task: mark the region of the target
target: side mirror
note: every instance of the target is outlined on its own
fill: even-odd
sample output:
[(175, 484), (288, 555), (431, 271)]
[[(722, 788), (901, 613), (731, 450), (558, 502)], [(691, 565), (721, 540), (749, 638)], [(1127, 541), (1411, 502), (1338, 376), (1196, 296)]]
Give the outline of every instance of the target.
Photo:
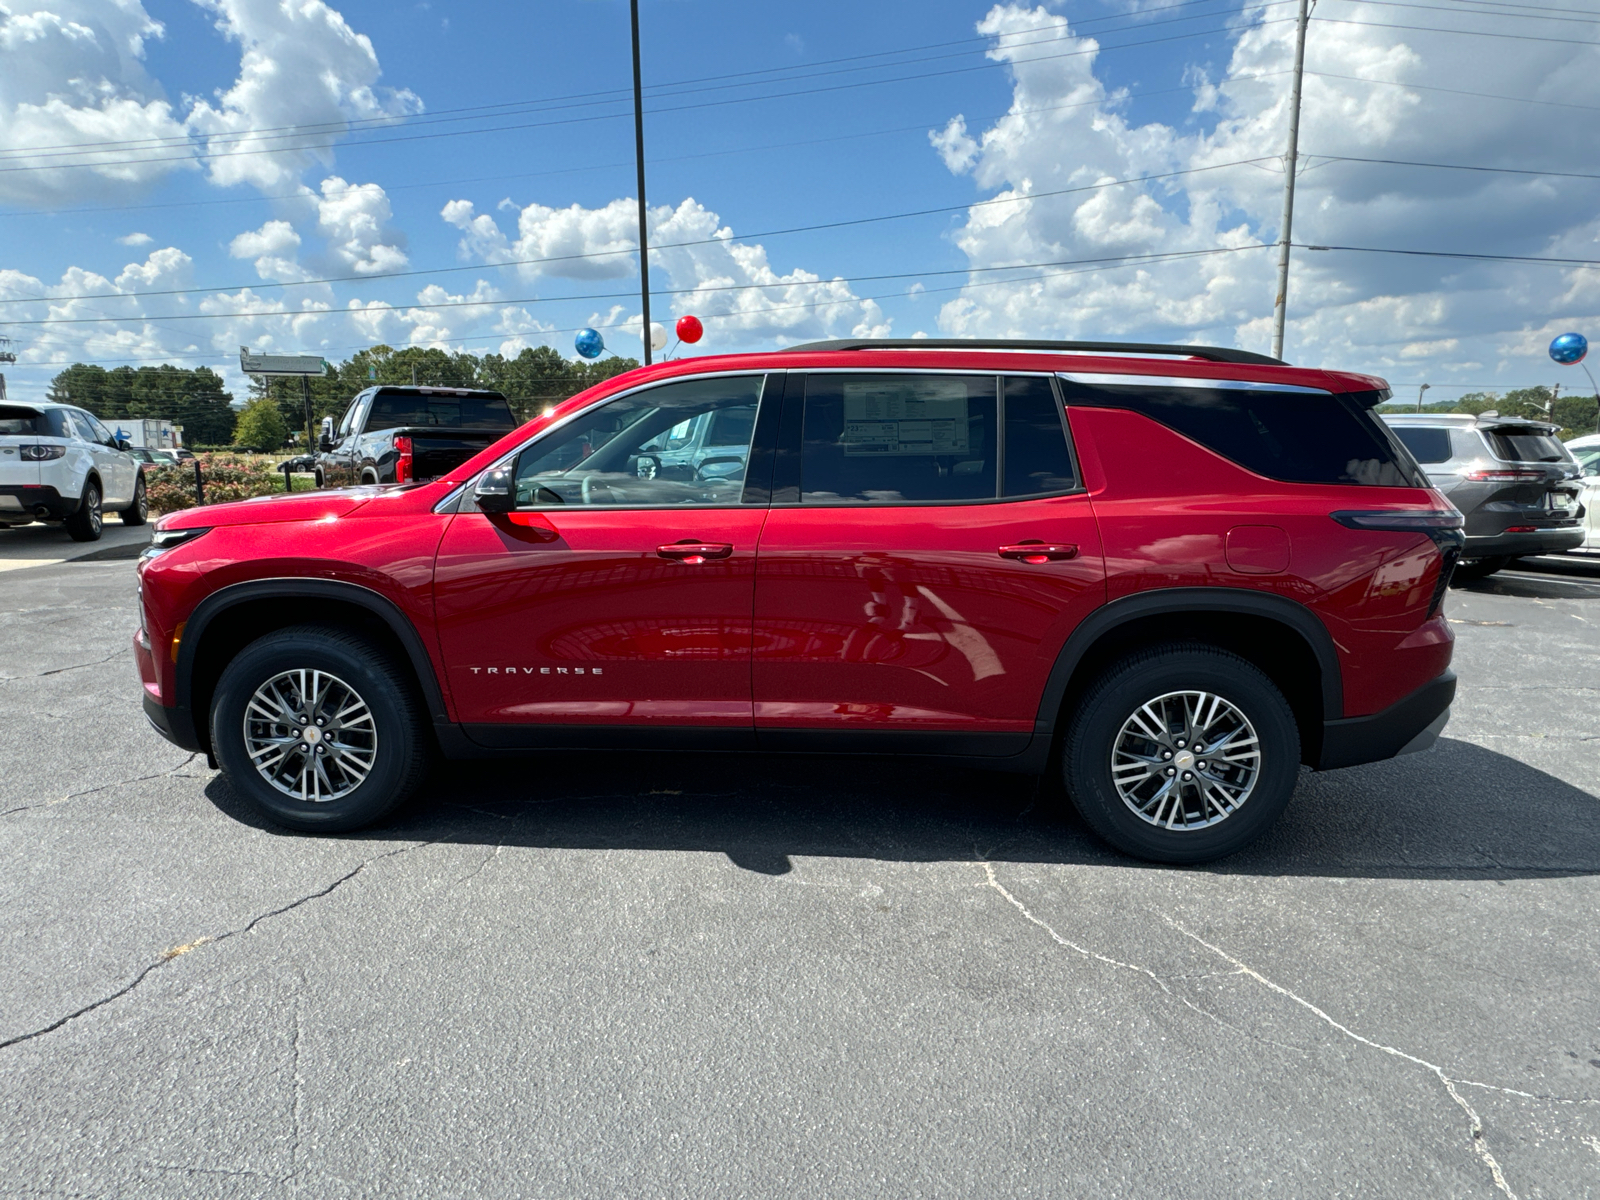
[(317, 448), (320, 452), (329, 452), (334, 448), (334, 444), (331, 438), (325, 434), (318, 437)]
[(129, 451), (132, 447), (131, 442), (125, 439), (115, 439), (115, 448), (120, 451), (125, 452)]
[(513, 511), (515, 504), (514, 485), (514, 464), (490, 469), (480, 476), (474, 490), (474, 501), (479, 510), (488, 513), (505, 513)]

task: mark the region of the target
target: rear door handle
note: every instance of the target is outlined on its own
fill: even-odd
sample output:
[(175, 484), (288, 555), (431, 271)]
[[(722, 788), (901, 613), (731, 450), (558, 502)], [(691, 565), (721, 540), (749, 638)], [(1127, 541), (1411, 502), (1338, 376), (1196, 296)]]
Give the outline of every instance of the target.
[(1077, 545), (1061, 544), (1048, 544), (1040, 542), (1025, 542), (1000, 547), (998, 552), (1001, 557), (1031, 564), (1040, 564), (1052, 561), (1061, 561), (1075, 558), (1078, 553)]
[(729, 558), (733, 550), (732, 544), (699, 542), (688, 540), (676, 543), (658, 546), (657, 553), (659, 557), (692, 565), (699, 565), (709, 560)]

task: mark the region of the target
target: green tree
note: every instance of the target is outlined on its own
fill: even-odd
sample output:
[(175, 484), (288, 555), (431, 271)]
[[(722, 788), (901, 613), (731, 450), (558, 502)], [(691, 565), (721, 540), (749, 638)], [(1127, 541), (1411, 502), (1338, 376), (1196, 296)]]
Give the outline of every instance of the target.
[(250, 402), (238, 416), (233, 435), (234, 444), (240, 446), (254, 446), (268, 452), (275, 451), (283, 446), (288, 438), (288, 427), (273, 400), (264, 396)]
[(225, 445), (231, 438), (235, 416), (231, 408), (232, 394), (225, 389), (222, 378), (207, 367), (191, 369), (169, 365), (140, 367), (120, 366), (108, 371), (98, 366), (78, 363), (57, 374), (46, 391), (50, 399), (84, 407), (109, 423), (126, 418), (166, 419), (183, 426), (186, 444)]

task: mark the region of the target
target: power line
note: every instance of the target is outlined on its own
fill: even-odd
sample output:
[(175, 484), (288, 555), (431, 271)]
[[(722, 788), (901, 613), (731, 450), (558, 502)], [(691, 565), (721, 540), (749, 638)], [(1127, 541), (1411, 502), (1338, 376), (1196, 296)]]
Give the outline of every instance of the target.
[[(98, 169), (114, 166), (134, 166), (165, 162), (199, 162), (211, 159), (390, 144), (489, 133), (498, 133), (626, 118), (627, 112), (508, 125), (488, 126), (481, 128), (339, 142), (333, 141), (250, 150), (202, 151), (172, 156), (117, 159), (89, 162), (0, 167), (0, 173), (53, 170)], [(1210, 36), (1231, 31), (1228, 26), (1108, 46), (1103, 45), (1051, 55), (1043, 55), (949, 69), (736, 98), (707, 101), (686, 105), (656, 107), (646, 110), (651, 116), (902, 83), (1016, 66)], [(1254, 23), (1252, 29), (1283, 22), (1275, 19)]]
[[(318, 129), (340, 134), (352, 127), (426, 123), (443, 118), (460, 119), (453, 114), (479, 114), (508, 109), (535, 111), (546, 105), (565, 107), (568, 100), (602, 104), (610, 98), (623, 103), (631, 94), (626, 87), (483, 105), (465, 106), (416, 114), (397, 114), (366, 118), (342, 118), (337, 121), (260, 127), (209, 134), (64, 143), (0, 150), (0, 158), (9, 155), (29, 157), (48, 151), (102, 151), (108, 148), (173, 148), (189, 144), (195, 136), (209, 141), (239, 140), (273, 134), (304, 135)], [(838, 73), (814, 68), (878, 58), (886, 58), (957, 45), (969, 47), (1001, 40), (995, 34), (789, 65), (670, 81), (646, 86), (645, 92), (673, 96), (667, 89), (703, 84), (717, 85), (703, 91), (750, 85), (730, 82), (744, 77), (763, 76), (786, 72), (805, 72), (781, 83)], [(1121, 23), (1112, 33), (1220, 15), (1212, 13), (1160, 21), (1131, 20), (1125, 13), (1081, 20), (1069, 26), (1067, 37), (1078, 38), (1086, 35), (1074, 31), (1113, 20)], [(1012, 31), (1000, 37), (1049, 32), (1055, 36), (1030, 42), (1010, 41), (1007, 49), (1061, 40), (1061, 26), (1055, 23)], [(1201, 5), (1226, 4), (1228, 0), (1180, 0), (1176, 3), (1143, 9), (1139, 15)], [(961, 56), (970, 51), (848, 69), (876, 69)], [(1262, 7), (1275, 7), (1291, 0), (1271, 0)]]
[[(714, 237), (657, 245), (655, 250), (729, 244), (798, 233), (814, 232), (880, 222), (965, 211), (975, 208), (1095, 191), (1128, 184), (1149, 182), (1268, 161), (1277, 155), (1236, 161), (1030, 194), (998, 197), (952, 205), (757, 232), (733, 237)], [(51, 302), (108, 299), (134, 299), (160, 296), (213, 294), (245, 289), (256, 290), (436, 275), (445, 273), (476, 272), (498, 267), (525, 266), (635, 254), (637, 247), (614, 250), (406, 271), (288, 281), (263, 281), (233, 285), (132, 292), (103, 293), (48, 297)], [(27, 301), (0, 299), (0, 305)]]
[(1600, 112), (1600, 106), (1594, 106), (1521, 97), (1515, 97), (1392, 80), (1386, 80), (1306, 70), (1306, 74), (1324, 78), (1359, 82), (1482, 99), (1560, 107)]
[(1585, 41), (1576, 39), (1551, 37), (1480, 30), (1471, 30), (1384, 23), (1328, 17), (1318, 17), (1317, 22), (1327, 24), (1338, 24), (1399, 30), (1447, 33), (1469, 36), (1560, 44), (1566, 46), (1600, 46), (1600, 41)]
[[(1256, 243), (1238, 246), (1136, 255), (1122, 255), (1098, 258), (1010, 264), (988, 267), (967, 267), (810, 280), (778, 280), (771, 283), (718, 285), (655, 290), (664, 295), (704, 295), (713, 293), (755, 291), (774, 288), (819, 287), (841, 284), (1001, 271), (1029, 271), (1050, 266), (1118, 265), (1184, 259), (1264, 248)], [(335, 309), (330, 307), (292, 310), (182, 314), (162, 314), (155, 320), (236, 320), (240, 318), (273, 318), (296, 316), (361, 315), (468, 308), (487, 308), (582, 301), (628, 300), (636, 294), (629, 292), (486, 300), (467, 299), (399, 305), (385, 305), (380, 309)], [(47, 318), (6, 322), (8, 327), (72, 325), (139, 322), (145, 318), (137, 317)], [(854, 296), (848, 301), (824, 301), (819, 303), (858, 302)]]
[(1506, 262), (1577, 267), (1600, 267), (1600, 260), (1543, 256), (1498, 255), (1480, 253), (1333, 245), (1317, 245), (1296, 243), (1296, 247), (1312, 251), (1336, 251), (1496, 262)]

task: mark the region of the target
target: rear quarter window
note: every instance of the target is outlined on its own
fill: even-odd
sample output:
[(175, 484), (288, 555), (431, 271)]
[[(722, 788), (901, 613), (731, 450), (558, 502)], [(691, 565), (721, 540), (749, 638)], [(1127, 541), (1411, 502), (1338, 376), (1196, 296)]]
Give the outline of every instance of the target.
[(1447, 462), (1452, 456), (1450, 432), (1446, 427), (1390, 426), (1393, 433), (1420, 464), (1435, 464)]
[(45, 414), (31, 410), (8, 406), (0, 406), (0, 436), (36, 436), (47, 432)]
[(1129, 409), (1151, 418), (1257, 474), (1285, 482), (1413, 487), (1429, 486), (1409, 454), (1382, 421), (1352, 397), (1321, 392), (1287, 392), (1219, 387), (1157, 386), (1086, 383), (1062, 377), (1067, 403)]

